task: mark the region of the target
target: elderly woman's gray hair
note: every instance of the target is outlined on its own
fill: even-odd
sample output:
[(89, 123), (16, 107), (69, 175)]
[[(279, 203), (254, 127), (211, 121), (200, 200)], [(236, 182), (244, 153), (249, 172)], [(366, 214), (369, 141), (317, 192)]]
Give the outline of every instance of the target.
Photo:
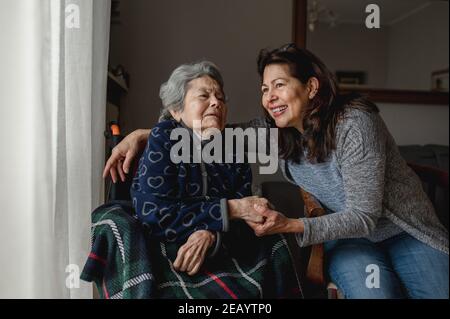
[(205, 76), (208, 76), (215, 80), (219, 85), (222, 91), (224, 86), (223, 80), (220, 72), (218, 68), (214, 63), (207, 61), (202, 61), (195, 63), (181, 65), (173, 71), (168, 81), (162, 84), (161, 86), (159, 95), (162, 101), (163, 107), (160, 114), (159, 121), (167, 120), (172, 118), (170, 111), (182, 111), (183, 109), (184, 101), (189, 81)]

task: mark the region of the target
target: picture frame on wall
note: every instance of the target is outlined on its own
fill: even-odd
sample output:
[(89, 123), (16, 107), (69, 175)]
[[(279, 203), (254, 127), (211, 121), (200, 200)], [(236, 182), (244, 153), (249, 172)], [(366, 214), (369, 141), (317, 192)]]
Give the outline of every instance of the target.
[(434, 91), (445, 92), (449, 92), (449, 69), (447, 68), (448, 69), (439, 70), (432, 72), (431, 77), (431, 89)]
[(339, 85), (363, 85), (367, 84), (367, 77), (366, 72), (362, 71), (336, 71), (336, 79)]

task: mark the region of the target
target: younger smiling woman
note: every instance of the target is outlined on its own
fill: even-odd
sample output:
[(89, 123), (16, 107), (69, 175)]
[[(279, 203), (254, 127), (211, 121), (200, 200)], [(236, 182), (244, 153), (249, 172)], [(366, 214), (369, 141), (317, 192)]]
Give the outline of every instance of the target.
[[(341, 290), (347, 298), (448, 298), (448, 232), (439, 221), (419, 179), (406, 164), (373, 103), (354, 95), (343, 96), (339, 94), (331, 73), (321, 61), (308, 51), (290, 45), (273, 51), (261, 51), (258, 61), (258, 71), (262, 78), (262, 102), (268, 122), (280, 128), (280, 165), (287, 179), (311, 193), (325, 206), (329, 214), (319, 217), (307, 219), (290, 219), (275, 211), (264, 208), (258, 209), (267, 219), (263, 225), (253, 224), (254, 231), (259, 235), (289, 232), (295, 233), (300, 247), (324, 242), (328, 262), (327, 266), (329, 277)], [(380, 270), (380, 287), (374, 290), (366, 286), (366, 266), (376, 264)]]
[[(353, 95), (341, 96), (332, 75), (325, 65), (309, 51), (289, 45), (272, 51), (261, 50), (258, 60), (258, 71), (262, 79), (262, 101), (266, 114), (266, 120), (251, 120), (246, 126), (278, 126), (279, 132), (280, 166), (287, 179), (314, 195), (327, 209), (328, 215), (307, 219), (290, 219), (273, 210), (255, 207), (266, 219), (264, 224), (251, 224), (257, 235), (294, 232), (300, 247), (319, 243), (325, 243), (328, 275), (347, 298), (448, 298), (449, 277), (448, 232), (438, 219), (431, 203), (424, 192), (420, 181), (401, 156), (393, 138), (387, 129), (374, 104), (360, 97)], [(109, 172), (113, 179), (117, 179), (117, 171), (124, 180), (123, 168), (128, 171), (129, 164), (148, 135), (149, 130), (139, 130), (130, 135), (117, 147), (105, 166), (104, 176)], [(376, 264), (380, 270), (380, 287), (371, 289), (366, 286), (366, 266)], [(125, 159), (123, 166), (119, 160)]]

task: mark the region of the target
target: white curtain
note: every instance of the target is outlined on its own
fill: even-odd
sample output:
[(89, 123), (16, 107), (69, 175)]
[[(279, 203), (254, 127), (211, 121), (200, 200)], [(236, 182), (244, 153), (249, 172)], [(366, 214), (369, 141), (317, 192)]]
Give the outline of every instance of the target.
[(110, 0), (0, 0), (0, 61), (1, 65), (0, 82), (0, 151), (0, 298), (92, 298), (92, 285), (77, 280), (89, 252), (90, 242), (90, 211), (101, 203), (103, 190), (101, 172), (104, 161), (104, 136), (107, 63), (109, 36)]

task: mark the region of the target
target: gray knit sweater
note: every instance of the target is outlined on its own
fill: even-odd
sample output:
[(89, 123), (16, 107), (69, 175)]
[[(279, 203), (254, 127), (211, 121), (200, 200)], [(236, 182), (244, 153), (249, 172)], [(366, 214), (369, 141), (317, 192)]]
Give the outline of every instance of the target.
[[(431, 246), (448, 254), (448, 232), (438, 219), (431, 203), (423, 189), (420, 179), (409, 167), (401, 155), (393, 138), (379, 115), (355, 109), (349, 109), (337, 127), (336, 142), (336, 149), (333, 153), (336, 163), (336, 171), (342, 178), (342, 189), (330, 189), (328, 196), (340, 196), (336, 192), (344, 191), (345, 205), (343, 210), (338, 213), (330, 214), (319, 217), (302, 219), (305, 225), (303, 234), (297, 234), (297, 241), (301, 247), (337, 239), (348, 238), (372, 237), (380, 221), (389, 221), (405, 231), (415, 238)], [(289, 173), (287, 161), (279, 160), (281, 169), (288, 180), (300, 186), (298, 182), (299, 176), (296, 176), (297, 184)], [(265, 126), (264, 121), (255, 120), (240, 126)], [(323, 196), (323, 192), (318, 192), (314, 187), (306, 190), (314, 195), (318, 194)]]

